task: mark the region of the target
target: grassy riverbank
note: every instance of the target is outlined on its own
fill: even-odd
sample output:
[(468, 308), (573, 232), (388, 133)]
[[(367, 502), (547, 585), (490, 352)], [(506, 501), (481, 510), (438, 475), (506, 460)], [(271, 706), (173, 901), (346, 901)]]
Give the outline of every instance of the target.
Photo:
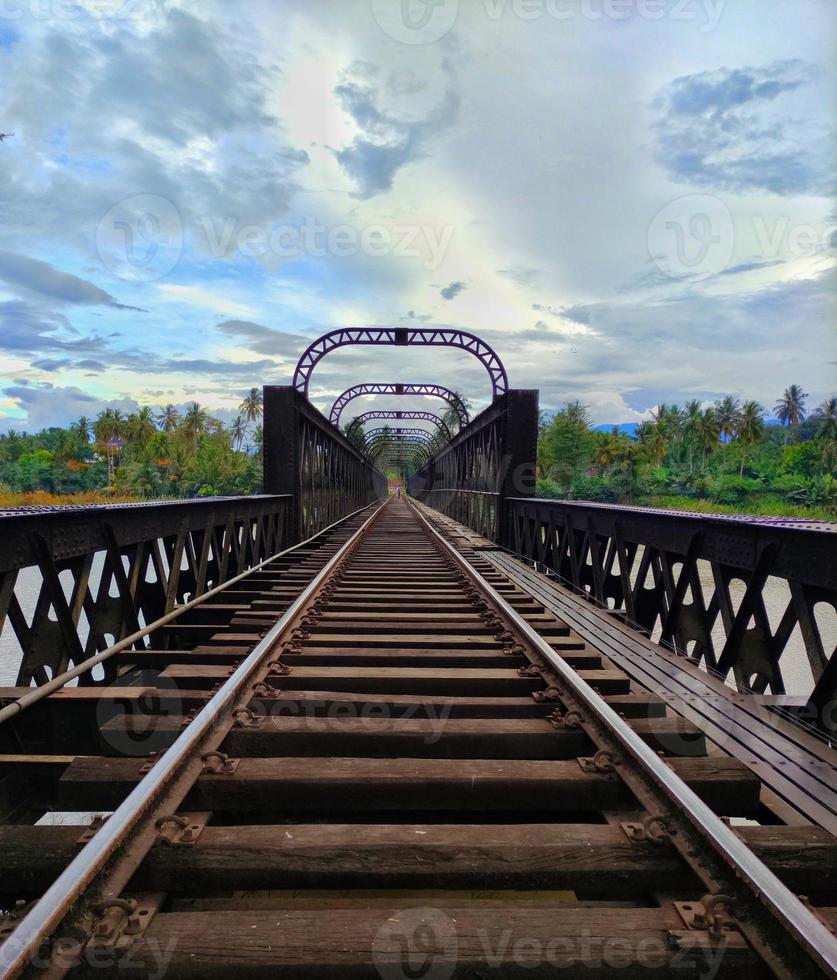
[(57, 494), (44, 491), (22, 492), (0, 492), (0, 508), (13, 508), (29, 506), (86, 505), (96, 505), (100, 504), (137, 502), (142, 500), (140, 496), (120, 495), (95, 490), (83, 492), (64, 494)]
[(754, 495), (735, 505), (723, 504), (709, 500), (690, 497), (669, 495), (670, 496), (645, 496), (634, 501), (637, 506), (693, 511), (704, 513), (714, 513), (781, 517), (830, 521), (837, 521), (837, 511), (827, 507), (794, 505), (770, 495)]

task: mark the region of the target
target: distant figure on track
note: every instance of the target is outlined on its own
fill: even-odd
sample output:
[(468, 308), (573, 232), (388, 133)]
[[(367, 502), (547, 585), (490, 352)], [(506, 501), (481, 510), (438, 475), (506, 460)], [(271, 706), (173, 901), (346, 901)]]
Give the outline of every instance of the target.
[(395, 489), (395, 495), (397, 499), (400, 499), (401, 495), (401, 486), (397, 485)]

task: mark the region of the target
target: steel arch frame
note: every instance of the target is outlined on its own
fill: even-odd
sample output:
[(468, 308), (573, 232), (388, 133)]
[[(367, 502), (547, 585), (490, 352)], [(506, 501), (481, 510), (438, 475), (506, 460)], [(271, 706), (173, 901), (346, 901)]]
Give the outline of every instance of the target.
[(317, 363), (330, 352), (341, 347), (350, 345), (443, 346), (458, 348), (474, 355), (487, 370), (492, 386), (492, 398), (495, 399), (509, 390), (508, 374), (498, 356), (491, 347), (474, 334), (461, 330), (438, 328), (393, 328), (357, 327), (333, 330), (316, 339), (303, 353), (296, 367), (293, 378), (293, 386), (307, 397), (312, 373)]
[(441, 430), (449, 442), (452, 434), (441, 417), (433, 413), (421, 411), (398, 411), (372, 410), (354, 418), (352, 422), (361, 425), (373, 420), (413, 420), (429, 422)]
[(373, 439), (381, 437), (400, 437), (404, 436), (415, 437), (425, 437), (429, 443), (433, 440), (433, 433), (429, 432), (428, 430), (416, 427), (393, 427), (383, 426), (371, 429), (365, 433), (367, 441), (371, 442)]
[(400, 452), (406, 449), (428, 460), (432, 452), (432, 442), (428, 439), (424, 439), (414, 436), (396, 436), (393, 440), (392, 436), (378, 436), (367, 444), (366, 451), (369, 456), (377, 459), (382, 453), (387, 451), (391, 448), (396, 449)]
[(354, 385), (342, 392), (334, 402), (329, 413), (329, 421), (338, 426), (342, 412), (351, 400), (361, 396), (382, 394), (405, 395), (415, 395), (437, 397), (448, 403), (457, 415), (461, 429), (470, 422), (468, 411), (456, 392), (443, 386), (430, 383), (405, 383), (371, 382)]

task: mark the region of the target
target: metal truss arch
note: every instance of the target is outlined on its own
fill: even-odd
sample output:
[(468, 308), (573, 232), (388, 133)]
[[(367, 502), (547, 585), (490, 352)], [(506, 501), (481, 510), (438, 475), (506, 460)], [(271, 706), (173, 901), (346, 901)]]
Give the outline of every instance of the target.
[(370, 421), (387, 420), (400, 421), (404, 420), (423, 421), (429, 422), (441, 431), (448, 441), (451, 437), (451, 433), (442, 417), (430, 412), (418, 411), (395, 411), (374, 410), (361, 414), (351, 421), (360, 425), (364, 425)]
[(302, 355), (294, 372), (293, 386), (307, 397), (312, 373), (317, 363), (330, 352), (344, 346), (359, 345), (424, 346), (443, 346), (461, 349), (475, 356), (487, 370), (492, 386), (492, 399), (504, 394), (509, 389), (508, 374), (498, 356), (491, 347), (474, 334), (462, 330), (439, 328), (397, 328), (357, 327), (333, 330), (316, 339)]
[(352, 386), (339, 395), (333, 404), (329, 414), (329, 420), (335, 425), (339, 426), (341, 414), (350, 401), (360, 396), (381, 394), (400, 395), (413, 395), (437, 397), (447, 402), (457, 415), (460, 429), (469, 423), (469, 414), (459, 395), (454, 391), (443, 386), (431, 383), (372, 382)]

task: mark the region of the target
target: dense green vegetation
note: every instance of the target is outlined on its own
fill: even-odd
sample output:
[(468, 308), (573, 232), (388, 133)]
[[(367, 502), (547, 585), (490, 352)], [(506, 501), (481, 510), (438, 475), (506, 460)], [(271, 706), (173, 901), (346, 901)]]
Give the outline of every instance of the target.
[[(538, 492), (541, 496), (706, 510), (799, 516), (834, 517), (837, 512), (837, 398), (829, 398), (807, 415), (805, 393), (795, 384), (787, 389), (773, 410), (779, 424), (765, 425), (764, 410), (755, 402), (726, 397), (707, 409), (695, 400), (679, 406), (661, 404), (633, 434), (592, 430), (588, 410), (579, 402), (569, 403), (552, 417), (542, 417), (538, 450)], [(146, 498), (202, 496), (258, 492), (261, 485), (261, 391), (254, 387), (240, 405), (238, 417), (227, 427), (195, 401), (182, 414), (169, 404), (156, 413), (146, 407), (128, 416), (108, 408), (94, 420), (82, 418), (68, 428), (51, 428), (31, 436), (11, 431), (0, 438), (0, 505), (12, 494), (39, 492), (61, 496), (101, 491), (104, 495)], [(359, 446), (364, 438), (354, 419), (345, 426), (348, 437)], [(385, 453), (378, 458), (395, 477), (396, 468)], [(444, 421), (455, 431), (455, 415), (448, 412)]]
[(682, 406), (660, 405), (649, 420), (639, 424), (634, 437), (618, 431), (604, 432), (592, 430), (587, 408), (579, 402), (570, 403), (552, 417), (542, 419), (538, 456), (538, 494), (543, 496), (761, 514), (832, 517), (837, 511), (837, 480), (834, 475), (837, 458), (837, 398), (828, 398), (806, 418), (806, 395), (798, 385), (788, 387), (773, 410), (779, 425), (766, 425), (761, 405), (727, 396), (708, 408), (693, 400)]
[(50, 428), (32, 436), (12, 431), (0, 438), (0, 496), (37, 491), (63, 495), (102, 489), (106, 494), (139, 496), (143, 498), (203, 496), (257, 492), (261, 485), (261, 426), (262, 394), (254, 387), (240, 405), (240, 414), (229, 428), (194, 401), (182, 414), (169, 404), (156, 414), (148, 406), (129, 416), (108, 408), (94, 420), (81, 418), (69, 428)]

